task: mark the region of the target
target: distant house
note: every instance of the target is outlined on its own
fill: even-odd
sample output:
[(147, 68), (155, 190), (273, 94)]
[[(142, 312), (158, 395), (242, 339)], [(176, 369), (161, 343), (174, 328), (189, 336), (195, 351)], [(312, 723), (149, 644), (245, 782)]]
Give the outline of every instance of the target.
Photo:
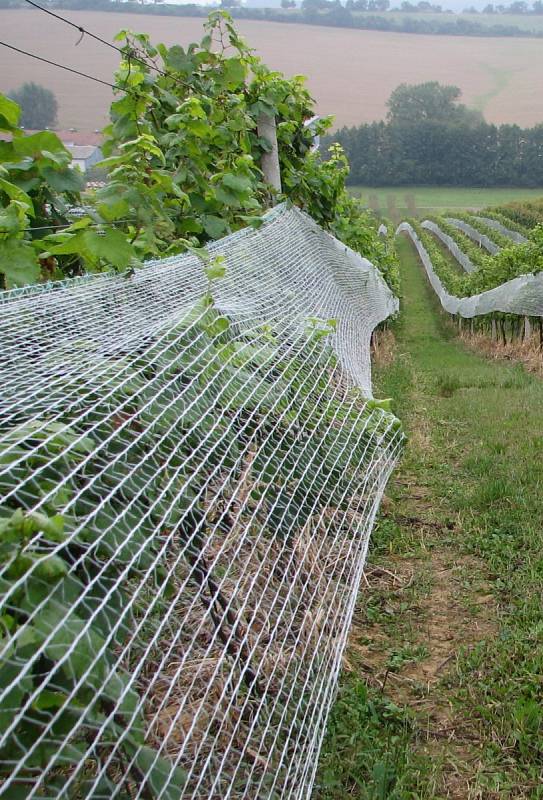
[[(91, 132), (78, 131), (74, 129), (68, 130), (53, 130), (73, 157), (72, 166), (77, 166), (85, 173), (103, 158), (100, 146), (103, 139), (102, 135), (99, 131)], [(6, 132), (0, 132), (0, 140), (11, 140), (11, 135)], [(29, 130), (25, 130), (25, 134), (31, 135), (40, 131)]]
[(73, 157), (72, 166), (77, 166), (84, 172), (86, 172), (103, 158), (100, 148), (93, 145), (78, 145), (67, 142), (64, 142), (65, 147), (69, 150)]
[(72, 155), (73, 161), (73, 166), (77, 166), (85, 173), (103, 158), (102, 153), (99, 146), (102, 141), (102, 136), (99, 131), (91, 132), (78, 131), (74, 129), (56, 131), (55, 132)]

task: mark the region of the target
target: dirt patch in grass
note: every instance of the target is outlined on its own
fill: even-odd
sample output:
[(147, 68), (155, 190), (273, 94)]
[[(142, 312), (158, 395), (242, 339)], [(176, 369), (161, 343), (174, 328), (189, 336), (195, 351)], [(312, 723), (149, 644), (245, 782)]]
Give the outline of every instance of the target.
[(414, 712), (418, 731), (415, 747), (437, 767), (435, 778), (436, 796), (464, 800), (469, 797), (474, 775), (478, 771), (477, 733), (468, 719), (456, 710), (451, 702), (446, 680), (455, 670), (460, 653), (495, 633), (496, 627), (494, 598), (487, 583), (481, 579), (466, 587), (466, 576), (479, 574), (481, 565), (474, 558), (458, 555), (448, 547), (441, 549), (435, 539), (438, 529), (421, 521), (418, 533), (433, 544), (426, 558), (399, 558), (386, 570), (377, 566), (368, 568), (366, 597), (387, 597), (383, 612), (389, 617), (403, 618), (400, 624), (405, 636), (399, 637), (395, 624), (375, 622), (368, 628), (363, 608), (364, 601), (362, 597), (360, 615), (351, 640), (351, 652), (357, 652), (357, 662), (363, 665), (368, 680), (375, 682), (393, 702)]
[[(443, 797), (466, 799), (472, 768), (463, 776), (459, 764), (474, 764), (476, 735), (469, 721), (454, 709), (449, 699), (445, 678), (454, 672), (460, 654), (496, 632), (495, 600), (485, 579), (471, 580), (468, 576), (481, 574), (481, 565), (474, 557), (460, 556), (449, 547), (439, 548), (439, 526), (413, 520), (414, 531), (430, 548), (426, 554), (389, 560), (387, 568), (377, 565), (369, 567), (366, 574), (367, 588), (363, 592), (355, 620), (346, 662), (347, 668), (362, 667), (368, 681), (375, 684), (397, 705), (411, 709), (416, 713), (419, 732), (419, 747), (439, 763), (447, 761), (448, 752), (454, 749), (456, 768), (454, 783), (459, 785), (459, 790), (448, 784), (452, 773), (443, 773), (441, 778)], [(378, 605), (384, 618), (369, 623), (367, 612), (368, 604), (371, 609)]]
[[(369, 558), (345, 660), (345, 669), (363, 676), (367, 683), (399, 707), (406, 709), (414, 716), (416, 734), (411, 741), (412, 752), (423, 759), (427, 771), (424, 797), (464, 800), (477, 797), (473, 792), (480, 763), (477, 731), (470, 718), (453, 705), (450, 685), (454, 682), (460, 658), (482, 641), (495, 635), (497, 630), (496, 602), (482, 564), (478, 559), (455, 548), (454, 540), (463, 536), (457, 517), (452, 514), (434, 486), (425, 484), (425, 474), (419, 467), (437, 456), (428, 417), (423, 410), (410, 420), (408, 451), (399, 472), (392, 480), (389, 493), (383, 500), (376, 541), (389, 539)], [(421, 397), (415, 407), (425, 409)]]
[(395, 337), (393, 331), (389, 329), (375, 330), (372, 336), (371, 349), (372, 361), (375, 366), (384, 367), (391, 365), (395, 358)]

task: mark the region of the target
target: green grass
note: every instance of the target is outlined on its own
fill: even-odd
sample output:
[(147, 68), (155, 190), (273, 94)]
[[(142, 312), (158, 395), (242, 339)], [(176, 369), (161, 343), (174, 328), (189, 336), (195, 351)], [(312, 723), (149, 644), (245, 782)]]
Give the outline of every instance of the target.
[(408, 208), (408, 195), (413, 197), (417, 212), (417, 216), (421, 217), (428, 213), (459, 209), (479, 209), (493, 205), (500, 205), (508, 202), (534, 199), (543, 197), (543, 189), (499, 188), (428, 187), (424, 186), (398, 187), (381, 187), (377, 188), (356, 186), (351, 186), (350, 190), (353, 195), (360, 197), (370, 205), (370, 195), (376, 196), (380, 208), (383, 215), (390, 216), (388, 207), (389, 199), (393, 198), (400, 217), (413, 216), (413, 209)]
[[(543, 528), (543, 382), (514, 364), (487, 360), (464, 348), (442, 315), (409, 243), (399, 241), (404, 295), (401, 320), (397, 328), (397, 358), (393, 365), (376, 372), (376, 394), (397, 397), (398, 410), (412, 438), (398, 475), (387, 491), (394, 505), (375, 530), (369, 563), (387, 565), (426, 556), (429, 566), (440, 553), (455, 553), (478, 564), (463, 575), (460, 598), (466, 611), (464, 651), (461, 647), (430, 696), (434, 704), (452, 704), (459, 721), (455, 739), (439, 738), (428, 746), (423, 734), (429, 720), (412, 699), (402, 704), (387, 690), (361, 689), (361, 673), (346, 674), (324, 747), (316, 797), (328, 800), (392, 798), (396, 800), (440, 800), (450, 796), (499, 800), (511, 798), (543, 798)], [(417, 590), (416, 580), (400, 603), (388, 593), (364, 592), (355, 635), (371, 641), (378, 624), (377, 645), (399, 670), (411, 658), (425, 659), (425, 653), (417, 648), (417, 630), (424, 626), (420, 603), (428, 584)], [(474, 635), (480, 614), (477, 582), (482, 580), (491, 596), (495, 629), (484, 637)], [(426, 532), (423, 539), (402, 521), (408, 509), (444, 525), (433, 534)], [(450, 794), (450, 782), (453, 775), (461, 775), (464, 795)], [(413, 486), (424, 487), (424, 502), (410, 497)], [(367, 605), (374, 617), (363, 615)]]

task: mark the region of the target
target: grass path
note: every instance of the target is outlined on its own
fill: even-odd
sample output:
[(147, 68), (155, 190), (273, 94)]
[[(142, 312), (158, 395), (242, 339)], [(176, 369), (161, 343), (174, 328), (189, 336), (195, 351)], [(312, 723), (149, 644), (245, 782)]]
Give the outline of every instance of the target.
[[(354, 195), (362, 198), (367, 204), (373, 195), (376, 199), (376, 205), (384, 215), (390, 217), (390, 212), (387, 208), (388, 203), (393, 200), (396, 207), (396, 220), (400, 221), (408, 216), (417, 216), (422, 219), (430, 213), (454, 212), (454, 210), (479, 209), (489, 206), (506, 204), (513, 201), (532, 200), (542, 196), (541, 189), (450, 187), (427, 186), (380, 187), (349, 186), (349, 191)], [(408, 208), (407, 196), (411, 196), (416, 211)]]
[(410, 440), (401, 465), (388, 489), (374, 539), (347, 657), (342, 687), (333, 713), (321, 761), (316, 796), (327, 800), (360, 799), (454, 798), (464, 800), (507, 798), (543, 798), (543, 457), (543, 383), (514, 364), (487, 360), (463, 348), (441, 315), (409, 242), (402, 239), (398, 244), (402, 264), (403, 310), (396, 332), (395, 361), (375, 371), (376, 395), (395, 397)]

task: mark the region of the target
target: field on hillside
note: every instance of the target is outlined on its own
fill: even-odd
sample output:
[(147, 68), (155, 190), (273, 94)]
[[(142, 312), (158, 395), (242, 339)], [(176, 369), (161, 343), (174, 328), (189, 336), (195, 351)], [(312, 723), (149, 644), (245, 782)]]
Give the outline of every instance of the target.
[[(414, 83), (431, 80), (455, 84), (462, 88), (464, 102), (481, 109), (489, 121), (530, 125), (543, 121), (543, 95), (534, 88), (543, 83), (543, 44), (537, 39), (483, 38), (428, 36), (240, 20), (239, 29), (270, 67), (292, 74), (309, 74), (308, 86), (317, 100), (318, 114), (335, 114), (338, 125), (351, 125), (382, 118), (386, 112), (386, 99), (400, 82)], [(77, 32), (43, 13), (32, 10), (2, 10), (0, 14), (0, 28), (5, 42), (110, 81), (119, 58), (114, 51), (85, 36), (76, 48)], [(24, 56), (0, 47), (0, 91), (8, 91), (28, 80), (36, 80), (56, 92), (60, 105), (59, 126), (93, 130), (105, 125), (111, 94), (110, 88), (31, 60)], [(110, 41), (121, 28), (146, 30), (154, 41), (185, 44), (201, 38), (203, 19), (142, 16), (134, 14), (65, 11), (64, 15)]]
[[(388, 11), (382, 15), (387, 19), (392, 18), (400, 22), (410, 19), (429, 22), (454, 22), (458, 20), (475, 23), (489, 27), (498, 26), (508, 27), (515, 26), (522, 30), (539, 32), (543, 31), (543, 15), (503, 14), (486, 14), (482, 13), (474, 14), (463, 13), (459, 14), (435, 13), (411, 13)], [(375, 17), (376, 12), (356, 12), (355, 16), (360, 18), (369, 17)]]
[(408, 216), (421, 217), (430, 213), (458, 209), (476, 209), (516, 201), (540, 198), (542, 194), (542, 189), (500, 188), (486, 188), (430, 187), (422, 186), (420, 187), (350, 187), (350, 191), (356, 196), (360, 197), (374, 210), (397, 221)]

